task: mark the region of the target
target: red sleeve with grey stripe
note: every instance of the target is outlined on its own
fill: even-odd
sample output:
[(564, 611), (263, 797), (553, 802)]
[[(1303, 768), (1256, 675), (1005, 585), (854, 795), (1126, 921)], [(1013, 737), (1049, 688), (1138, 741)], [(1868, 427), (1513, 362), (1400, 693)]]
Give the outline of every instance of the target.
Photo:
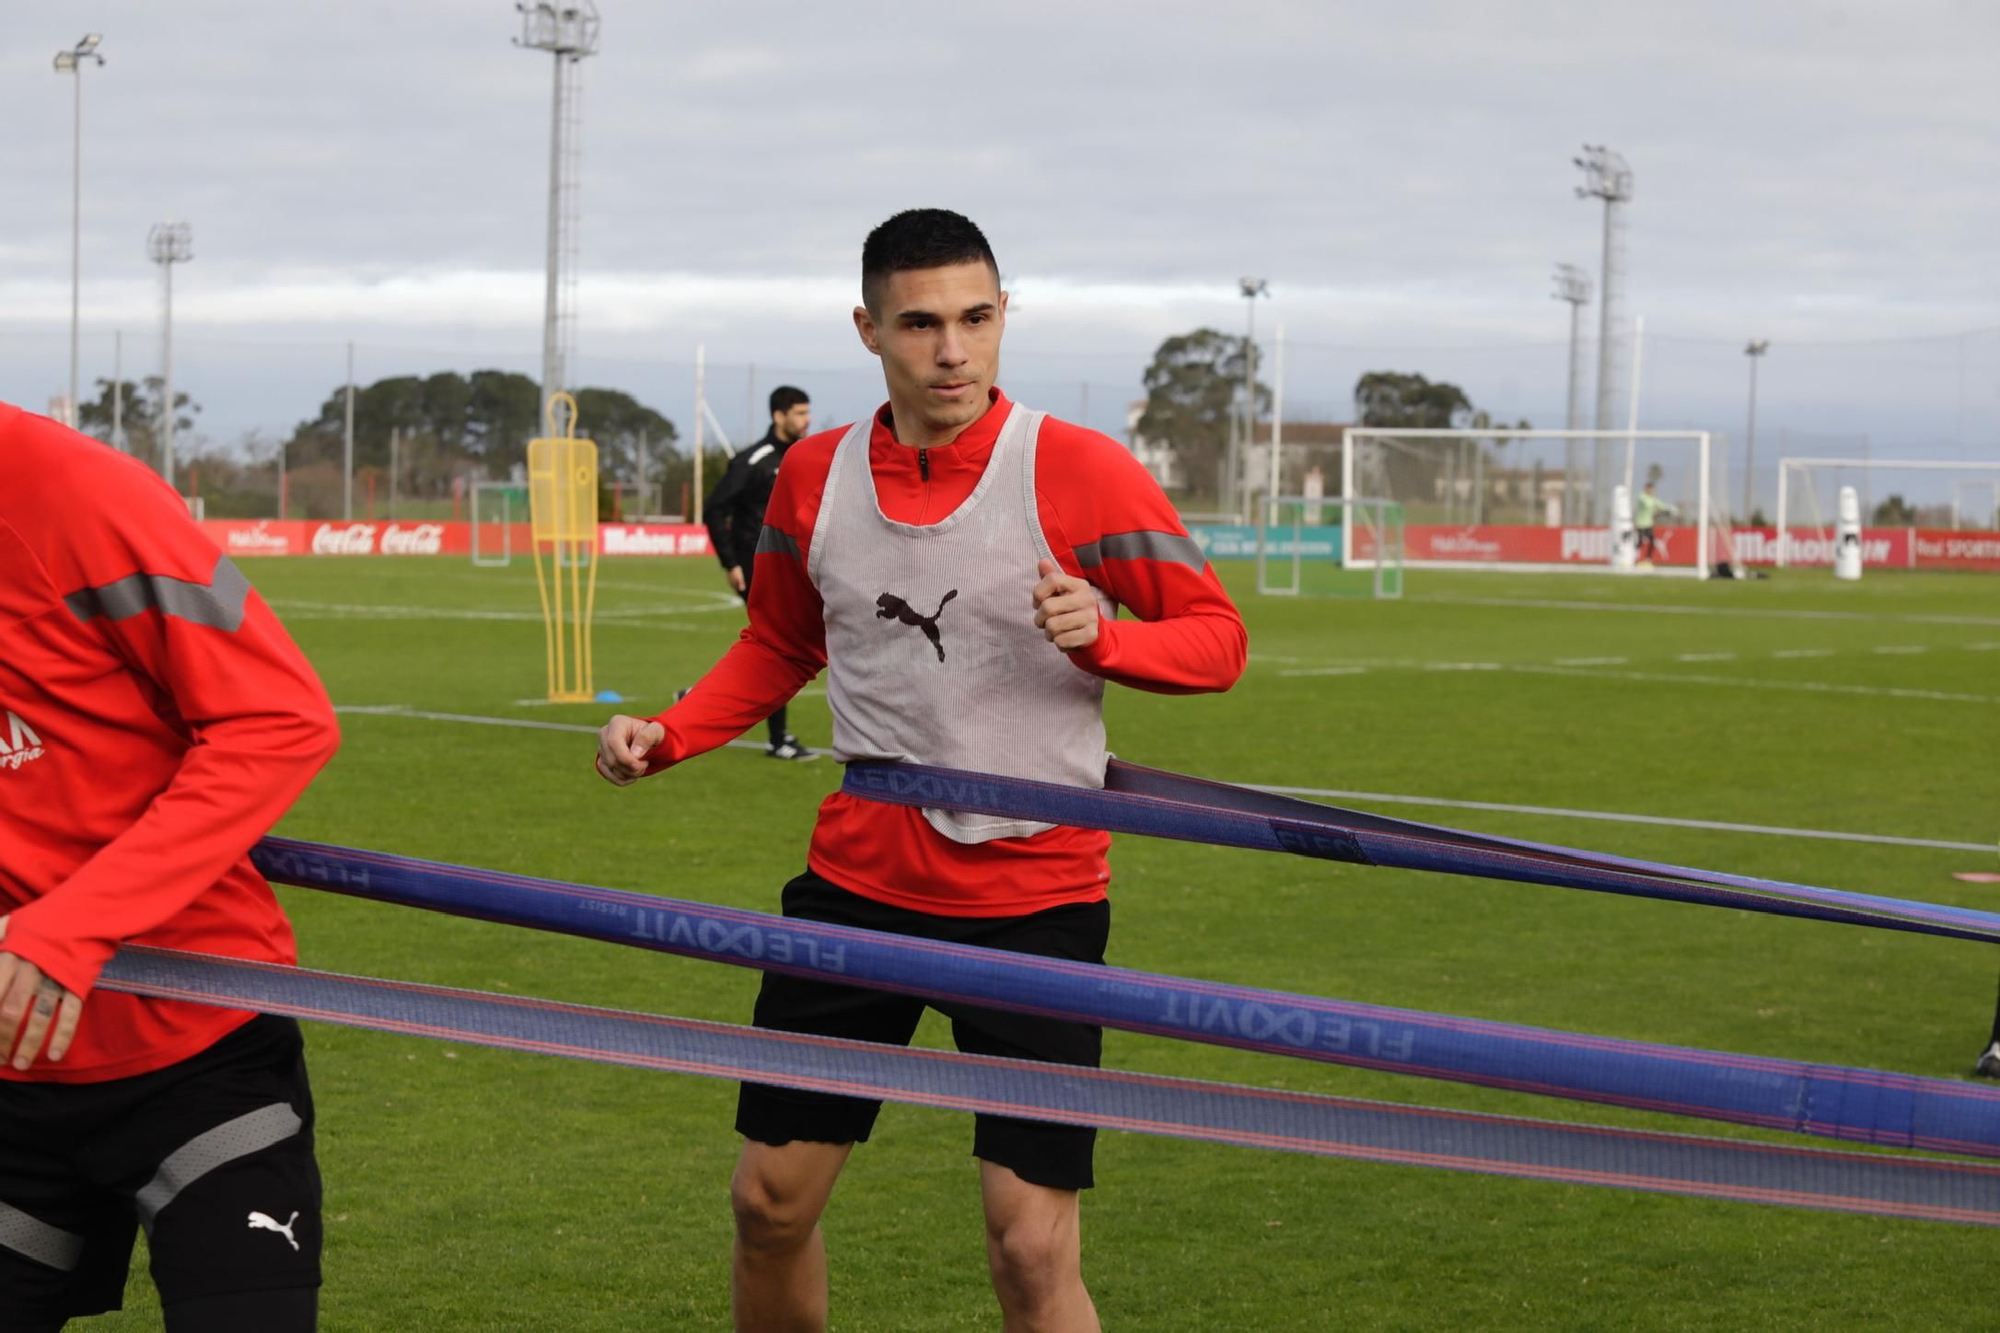
[(1089, 580), (1138, 618), (1101, 622), (1098, 642), (1070, 657), (1077, 666), (1117, 683), (1158, 693), (1196, 693), (1228, 690), (1241, 675), (1247, 659), (1247, 634), (1240, 615), (1159, 485), (1128, 451), (1104, 435), (1048, 417), (1038, 440), (1036, 470), (1038, 508), (1046, 535), (1062, 568)]
[(722, 745), (764, 719), (812, 680), (826, 665), (823, 604), (806, 574), (806, 551), (840, 431), (830, 431), (799, 441), (786, 451), (754, 549), (748, 628), (683, 701), (657, 716), (667, 735), (648, 755), (648, 771), (653, 773)]
[(242, 574), (191, 521), (179, 496), (134, 462), (68, 431), (20, 414), (0, 434), (36, 472), (24, 489), (41, 502), (0, 497), (0, 528), (12, 541), (0, 557), (14, 586), (5, 600), (47, 608), (33, 623), (0, 624), (10, 650), (0, 680), (8, 709), (34, 728), (42, 754), (8, 776), (35, 791), (41, 828), (17, 830), (0, 814), (0, 887), (14, 902), (0, 947), (27, 959), (74, 992), (88, 992), (102, 964), (121, 943), (169, 931), (181, 944), (259, 956), (290, 953), (290, 929), (247, 861), (247, 851), (283, 814), (337, 747), (338, 731), (327, 696), (309, 664)]

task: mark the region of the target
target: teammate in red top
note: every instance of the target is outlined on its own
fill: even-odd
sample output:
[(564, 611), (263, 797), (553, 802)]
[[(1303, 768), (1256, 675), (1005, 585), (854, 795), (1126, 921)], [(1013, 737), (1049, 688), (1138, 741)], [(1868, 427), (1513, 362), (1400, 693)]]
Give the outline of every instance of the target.
[(336, 750), (339, 734), (322, 685), (267, 605), (190, 518), (180, 497), (134, 460), (49, 420), (0, 403), (0, 913), (0, 1324), (25, 1333), (120, 1306), (136, 1226), (144, 1225), (168, 1329), (311, 1329), (320, 1277), (320, 1182), (312, 1146), (313, 1107), (294, 1020), (91, 989), (111, 953), (126, 942), (284, 963), (297, 961), (289, 922), (246, 855)]
[[(882, 361), (890, 401), (870, 421), (800, 441), (783, 461), (758, 545), (749, 629), (683, 701), (655, 718), (614, 717), (600, 732), (599, 773), (622, 786), (733, 739), (826, 668), (836, 757), (936, 763), (1090, 786), (1101, 785), (1106, 761), (1100, 699), (1106, 681), (1169, 694), (1227, 690), (1242, 672), (1248, 642), (1239, 616), (1158, 486), (1116, 441), (1013, 404), (995, 386), (1007, 302), (987, 240), (969, 220), (945, 210), (913, 210), (888, 219), (863, 246), (863, 303), (853, 314), (863, 344)], [(822, 806), (804, 872), (784, 888), (789, 916), (1101, 963), (1109, 924), (1105, 833), (889, 806), (835, 793)], [(736, 1221), (732, 1292), (738, 1328), (823, 1328), (827, 1315), (826, 1257), (818, 1221), (852, 1145), (867, 1138), (880, 1103), (745, 1084), (736, 1125), (746, 1140), (731, 1188)], [(1091, 1185), (1092, 1130), (980, 1115), (976, 1128), (990, 1272), (1008, 1328), (1096, 1329), (1097, 1316), (1081, 1276), (1078, 1191)], [(755, 1011), (758, 1026), (907, 1045), (924, 1006), (912, 998), (766, 973)], [(944, 1005), (960, 1050), (1093, 1066), (1101, 1059), (1098, 1027)]]

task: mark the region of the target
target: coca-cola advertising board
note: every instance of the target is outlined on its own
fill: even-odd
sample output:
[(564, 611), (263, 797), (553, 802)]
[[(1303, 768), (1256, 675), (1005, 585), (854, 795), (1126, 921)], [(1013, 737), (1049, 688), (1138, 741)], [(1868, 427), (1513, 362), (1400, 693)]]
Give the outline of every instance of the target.
[[(327, 556), (394, 555), (470, 555), (474, 526), (468, 522), (421, 522), (217, 519), (203, 521), (202, 527), (230, 556), (316, 555)], [(607, 557), (708, 555), (710, 547), (704, 527), (682, 524), (600, 524), (599, 551)], [(524, 557), (532, 552), (531, 526), (515, 522), (504, 532), (499, 524), (480, 524), (479, 540), (483, 554), (494, 554), (507, 548)]]

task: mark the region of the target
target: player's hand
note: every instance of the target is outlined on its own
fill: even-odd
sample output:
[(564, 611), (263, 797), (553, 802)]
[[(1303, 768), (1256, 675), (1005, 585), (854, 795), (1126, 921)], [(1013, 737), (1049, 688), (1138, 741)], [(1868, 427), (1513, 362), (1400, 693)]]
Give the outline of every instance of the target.
[(733, 590), (740, 595), (746, 592), (747, 584), (741, 565), (730, 567), (727, 572), (727, 579)]
[[(83, 999), (40, 971), (36, 965), (12, 953), (0, 952), (0, 1061), (9, 1060), (18, 1072), (30, 1068), (46, 1036), (48, 1040), (47, 1059), (56, 1063), (66, 1054), (79, 1022)], [(7, 917), (0, 917), (0, 939), (4, 939)]]
[(1099, 608), (1095, 591), (1086, 580), (1067, 574), (1052, 560), (1044, 559), (1038, 562), (1039, 581), (1034, 587), (1035, 623), (1048, 640), (1064, 652), (1073, 652), (1093, 644), (1099, 636)]
[(600, 775), (617, 786), (628, 786), (645, 776), (647, 771), (647, 753), (665, 738), (664, 726), (654, 720), (615, 715), (599, 731), (599, 748), (595, 764)]

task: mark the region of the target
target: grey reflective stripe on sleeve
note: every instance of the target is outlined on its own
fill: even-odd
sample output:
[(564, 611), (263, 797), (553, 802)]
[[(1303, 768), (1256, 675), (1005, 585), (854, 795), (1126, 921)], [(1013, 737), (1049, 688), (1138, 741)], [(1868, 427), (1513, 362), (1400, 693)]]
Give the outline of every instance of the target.
[(1199, 545), (1190, 537), (1168, 532), (1143, 530), (1106, 535), (1098, 542), (1080, 544), (1073, 549), (1079, 564), (1083, 568), (1100, 567), (1105, 559), (1148, 559), (1181, 564), (1198, 573), (1206, 566), (1207, 561)]
[(250, 585), (226, 555), (220, 556), (208, 582), (200, 583), (160, 575), (134, 574), (102, 586), (87, 587), (67, 595), (64, 600), (78, 620), (86, 622), (98, 616), (120, 621), (151, 608), (196, 624), (233, 633), (241, 624)]
[(279, 1102), (239, 1116), (198, 1135), (169, 1155), (161, 1164), (152, 1180), (134, 1196), (139, 1217), (149, 1231), (156, 1216), (187, 1186), (218, 1167), (271, 1146), (299, 1132), (303, 1122), (288, 1103)]
[(47, 1267), (64, 1272), (74, 1271), (80, 1263), (84, 1244), (82, 1237), (39, 1220), (5, 1203), (0, 1201), (0, 1247), (13, 1251)]
[(799, 557), (798, 542), (788, 534), (772, 526), (766, 525), (761, 528), (755, 554), (775, 553), (789, 555), (795, 559)]

